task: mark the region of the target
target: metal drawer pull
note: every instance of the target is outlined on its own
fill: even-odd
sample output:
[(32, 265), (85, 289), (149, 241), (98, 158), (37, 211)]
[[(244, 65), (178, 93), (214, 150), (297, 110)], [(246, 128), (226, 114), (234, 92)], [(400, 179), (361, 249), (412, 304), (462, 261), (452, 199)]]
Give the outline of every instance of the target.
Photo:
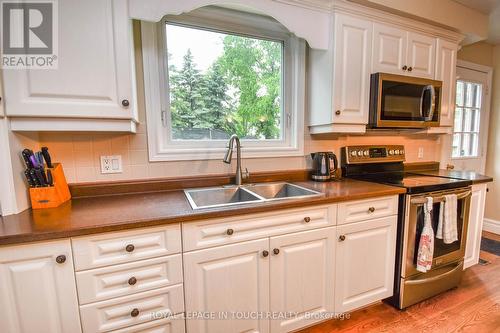
[(137, 279), (134, 277), (132, 277), (128, 279), (128, 284), (131, 285), (135, 285), (137, 283)]
[(276, 249), (273, 249), (273, 253), (276, 255), (277, 255), (281, 252), (280, 251), (278, 248), (274, 248)]
[(137, 317), (139, 314), (139, 310), (136, 308), (135, 308), (131, 311), (130, 315), (133, 317)]
[(128, 244), (127, 246), (126, 244), (125, 250), (130, 253), (131, 252), (133, 252), (135, 248), (136, 247), (132, 244)]
[(309, 223), (311, 220), (311, 218), (309, 217), (305, 217), (304, 220), (304, 222)]
[(402, 70), (406, 71), (408, 68), (405, 64), (402, 68)]
[(232, 235), (234, 232), (234, 230), (230, 228), (231, 229), (227, 229), (226, 232), (227, 235)]
[(375, 207), (369, 207), (368, 211), (371, 213), (373, 213), (375, 211)]
[(339, 237), (339, 241), (344, 241), (346, 239), (345, 235), (340, 235)]
[(60, 255), (56, 257), (56, 262), (59, 264), (61, 264), (65, 262), (66, 260), (66, 256), (64, 255)]
[(268, 257), (269, 256), (269, 252), (266, 250), (265, 249), (262, 253), (263, 258), (264, 257)]

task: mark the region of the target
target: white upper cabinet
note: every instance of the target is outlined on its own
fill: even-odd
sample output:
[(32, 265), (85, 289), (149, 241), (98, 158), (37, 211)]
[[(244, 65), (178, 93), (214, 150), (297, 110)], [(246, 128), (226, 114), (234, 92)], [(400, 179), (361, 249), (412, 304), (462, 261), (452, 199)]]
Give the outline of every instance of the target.
[(367, 124), (368, 120), (370, 85), (370, 59), (372, 44), (372, 23), (362, 19), (345, 15), (335, 14), (335, 23), (334, 72), (334, 90), (333, 94), (334, 98), (333, 123), (359, 124)]
[(434, 78), (435, 69), (436, 47), (436, 38), (413, 32), (409, 32), (408, 36), (407, 57), (408, 75), (432, 79)]
[(441, 98), (441, 103), (440, 126), (453, 126), (454, 120), (455, 97), (456, 87), (456, 68), (457, 48), (457, 44), (441, 39), (437, 39), (436, 73), (435, 79), (442, 81)]
[(427, 35), (405, 30), (404, 28), (375, 23), (373, 37), (373, 52), (372, 73), (380, 72), (420, 77), (432, 79), (434, 78), (436, 52), (436, 38)]
[(310, 113), (309, 117), (310, 133), (316, 134), (336, 132), (353, 133), (364, 133), (368, 122), (372, 43), (372, 25), (371, 21), (355, 16), (336, 13), (334, 17), (334, 37), (331, 48), (327, 51), (310, 50), (309, 57), (309, 74), (308, 83), (309, 109)]
[(407, 43), (407, 32), (398, 27), (394, 27), (376, 23), (373, 24), (373, 43), (372, 72), (376, 73), (380, 72), (398, 74), (404, 75), (405, 71), (404, 66), (406, 65)]
[(81, 331), (80, 321), (71, 249), (69, 240), (51, 242), (26, 245), (4, 247), (0, 248), (0, 309), (0, 332), (15, 332), (19, 333), (46, 332), (60, 333), (71, 332), (77, 333)]
[(12, 118), (12, 130), (41, 130), (74, 130), (135, 131), (136, 112), (134, 54), (132, 31), (132, 22), (129, 18), (127, 2), (120, 0), (103, 1), (99, 0), (66, 0), (58, 2), (58, 69), (3, 70), (6, 114)]

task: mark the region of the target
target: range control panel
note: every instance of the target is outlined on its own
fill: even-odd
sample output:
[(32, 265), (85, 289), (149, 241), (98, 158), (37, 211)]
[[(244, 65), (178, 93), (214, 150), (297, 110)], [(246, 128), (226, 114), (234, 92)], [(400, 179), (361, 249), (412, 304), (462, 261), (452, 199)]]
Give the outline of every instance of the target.
[(393, 162), (405, 162), (405, 150), (403, 145), (377, 145), (379, 146), (366, 145), (362, 146), (349, 146), (341, 148), (342, 160), (343, 164), (355, 164), (370, 163)]

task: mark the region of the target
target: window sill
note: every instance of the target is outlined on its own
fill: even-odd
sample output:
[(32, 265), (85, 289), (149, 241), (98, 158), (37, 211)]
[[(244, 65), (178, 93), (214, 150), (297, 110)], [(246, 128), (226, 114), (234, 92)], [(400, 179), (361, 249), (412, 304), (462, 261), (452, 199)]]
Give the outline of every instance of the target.
[[(191, 148), (187, 149), (177, 149), (167, 150), (155, 153), (151, 149), (149, 157), (150, 162), (169, 161), (202, 160), (217, 160), (222, 159), (226, 151), (226, 148), (209, 148), (211, 149), (201, 148), (198, 149)], [(241, 153), (243, 158), (263, 158), (286, 157), (291, 157), (304, 156), (304, 152), (302, 147), (298, 148), (294, 147), (280, 148), (273, 147), (265, 148), (249, 148), (241, 147)]]

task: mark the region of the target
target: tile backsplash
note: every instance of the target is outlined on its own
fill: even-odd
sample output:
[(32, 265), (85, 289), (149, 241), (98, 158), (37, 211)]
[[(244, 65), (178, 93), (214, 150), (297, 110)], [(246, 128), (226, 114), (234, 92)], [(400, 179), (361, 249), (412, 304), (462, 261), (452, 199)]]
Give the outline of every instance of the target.
[[(137, 134), (64, 133), (40, 133), (39, 137), (40, 145), (49, 147), (53, 160), (62, 163), (68, 181), (72, 183), (157, 178), (208, 174), (219, 174), (233, 172), (234, 166), (226, 165), (219, 160), (186, 161), (164, 162), (149, 162), (147, 146), (147, 136), (144, 124), (140, 124)], [(398, 143), (405, 145), (407, 162), (439, 160), (440, 146), (440, 141), (437, 136), (425, 135), (371, 135), (358, 136), (341, 136), (334, 139), (313, 139), (307, 134), (305, 138), (305, 156), (244, 159), (242, 167), (247, 167), (250, 172), (260, 171), (300, 169), (310, 167), (311, 160), (309, 156), (309, 152), (320, 151), (333, 151), (339, 154), (341, 146), (360, 144), (391, 144)], [(100, 165), (100, 155), (122, 155), (123, 172), (118, 174), (101, 174)], [(424, 157), (420, 160), (417, 155), (419, 146), (424, 149)]]

